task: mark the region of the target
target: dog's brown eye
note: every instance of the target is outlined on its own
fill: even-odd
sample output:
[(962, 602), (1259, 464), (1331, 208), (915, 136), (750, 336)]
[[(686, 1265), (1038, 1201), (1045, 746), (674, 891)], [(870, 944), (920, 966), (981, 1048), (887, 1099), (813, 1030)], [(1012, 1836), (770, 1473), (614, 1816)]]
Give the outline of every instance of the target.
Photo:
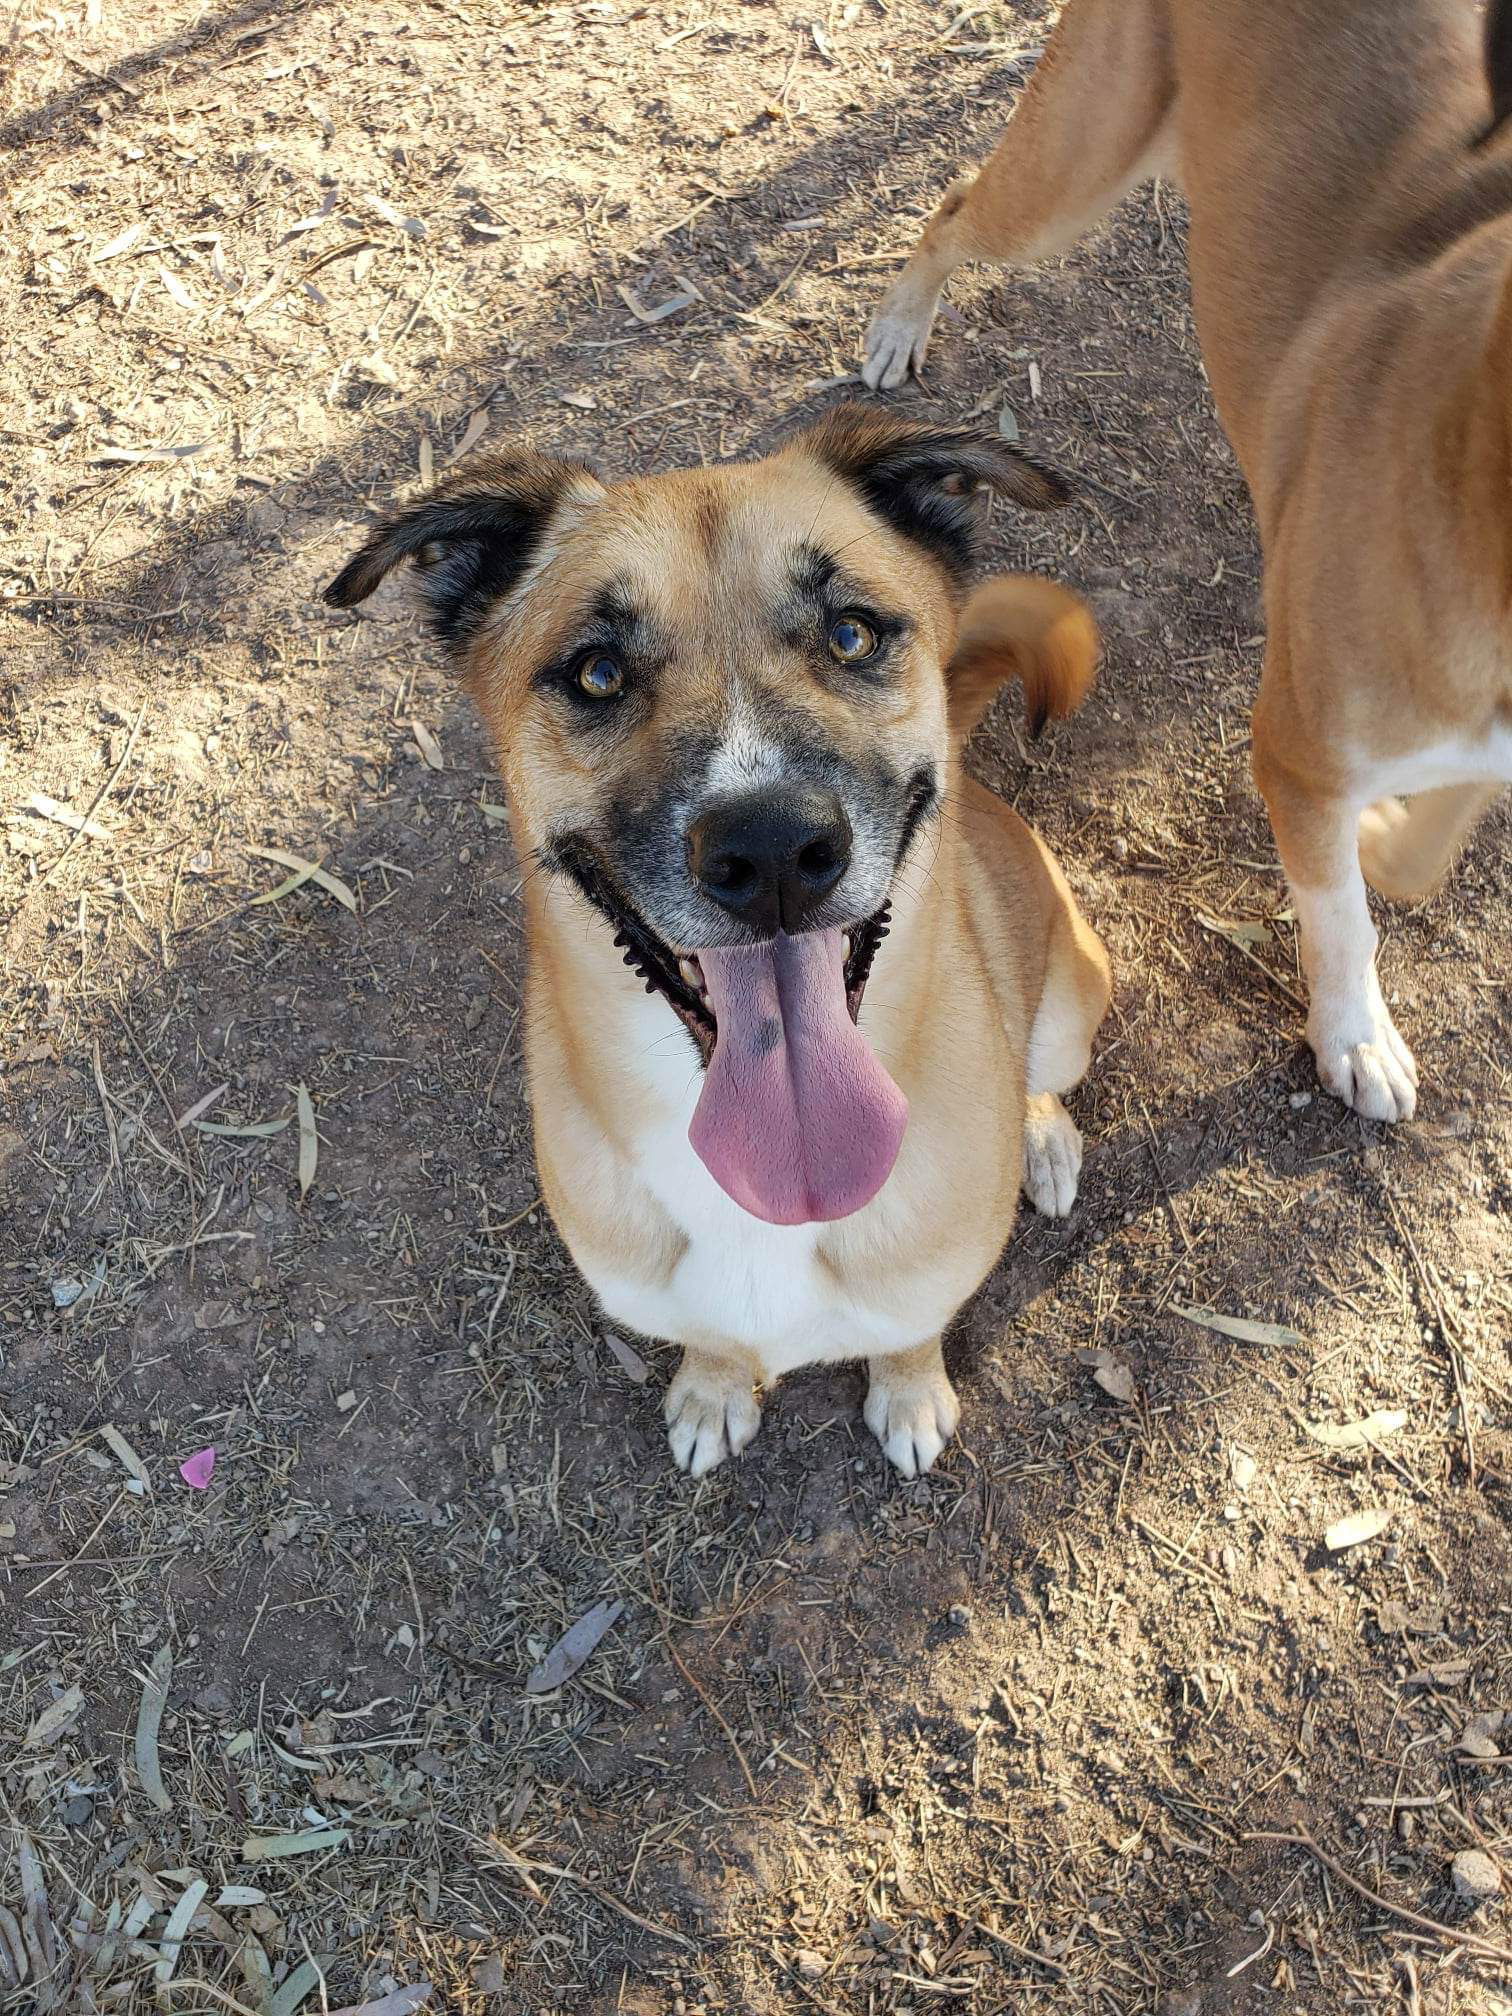
[(577, 673), (577, 682), (582, 691), (595, 700), (612, 698), (619, 694), (625, 683), (624, 670), (610, 657), (599, 654), (592, 654), (584, 660)]
[(878, 640), (873, 630), (857, 617), (842, 617), (831, 626), (828, 642), (831, 655), (840, 663), (857, 663), (873, 657), (878, 647)]

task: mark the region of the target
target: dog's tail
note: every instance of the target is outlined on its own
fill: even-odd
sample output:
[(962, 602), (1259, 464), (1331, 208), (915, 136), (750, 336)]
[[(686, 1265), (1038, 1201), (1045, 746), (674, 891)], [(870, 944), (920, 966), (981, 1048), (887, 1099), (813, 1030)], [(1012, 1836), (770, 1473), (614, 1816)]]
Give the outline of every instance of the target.
[(1485, 13), (1484, 36), (1485, 65), (1491, 100), (1491, 118), (1489, 124), (1477, 135), (1476, 146), (1483, 146), (1499, 132), (1512, 114), (1512, 0), (1490, 0)]
[(958, 745), (966, 742), (1003, 684), (1018, 679), (1024, 690), (1029, 731), (1036, 737), (1048, 719), (1069, 716), (1081, 705), (1092, 685), (1099, 652), (1099, 632), (1088, 605), (1068, 589), (1044, 578), (1008, 575), (991, 578), (972, 593), (962, 613), (955, 651), (946, 669), (949, 726)]

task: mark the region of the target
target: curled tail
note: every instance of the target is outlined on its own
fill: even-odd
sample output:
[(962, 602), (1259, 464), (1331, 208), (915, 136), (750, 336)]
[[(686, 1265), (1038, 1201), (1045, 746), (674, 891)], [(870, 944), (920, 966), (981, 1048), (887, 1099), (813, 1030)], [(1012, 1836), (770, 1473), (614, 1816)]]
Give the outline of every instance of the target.
[(966, 742), (1002, 686), (1016, 679), (1024, 689), (1029, 732), (1036, 737), (1048, 719), (1068, 716), (1080, 706), (1092, 684), (1099, 652), (1099, 633), (1090, 609), (1077, 595), (1056, 583), (1039, 577), (1007, 575), (990, 578), (971, 595), (962, 612), (955, 651), (946, 668), (949, 726), (958, 745)]

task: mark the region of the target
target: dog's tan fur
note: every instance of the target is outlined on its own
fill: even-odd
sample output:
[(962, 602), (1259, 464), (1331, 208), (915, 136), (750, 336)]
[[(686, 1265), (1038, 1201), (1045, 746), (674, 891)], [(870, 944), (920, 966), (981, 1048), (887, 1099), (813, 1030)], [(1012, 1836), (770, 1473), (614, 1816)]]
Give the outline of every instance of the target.
[[(887, 524), (804, 436), (769, 460), (602, 486), (583, 471), (565, 472), (526, 578), (479, 621), (461, 663), (500, 754), (521, 862), (535, 861), (565, 818), (589, 818), (664, 764), (676, 739), (780, 690), (836, 747), (931, 748), (941, 765), (941, 810), (893, 885), (893, 918), (862, 1003), (860, 1024), (911, 1107), (900, 1159), (874, 1202), (840, 1222), (792, 1228), (760, 1223), (718, 1192), (685, 1144), (698, 1067), (670, 1009), (626, 970), (605, 920), (562, 881), (534, 871), (524, 881), (529, 953), (525, 1048), (543, 1192), (563, 1238), (612, 1319), (685, 1347), (667, 1407), (674, 1451), (697, 1475), (748, 1441), (759, 1420), (753, 1388), (804, 1362), (869, 1357), (868, 1421), (905, 1474), (928, 1467), (955, 1427), (956, 1401), (940, 1357), (940, 1332), (994, 1263), (1012, 1226), (1021, 1184), (1044, 1210), (1065, 1212), (1073, 1199), (1081, 1142), (1058, 1097), (1080, 1079), (1109, 997), (1108, 961), (1049, 853), (1019, 817), (963, 773), (959, 749), (996, 690), (1021, 678), (1037, 718), (1071, 711), (1090, 684), (1098, 640), (1084, 605), (1050, 582), (997, 579), (961, 602), (947, 568)], [(844, 555), (846, 568), (914, 621), (906, 662), (883, 709), (858, 709), (806, 679), (763, 638), (759, 614), (795, 538)], [(571, 637), (577, 614), (609, 582), (626, 584), (679, 641), (650, 718), (630, 737), (596, 753), (533, 691), (532, 673)], [(403, 552), (382, 528), (331, 595), (360, 600)], [(497, 478), (513, 494), (538, 479), (512, 463)], [(468, 495), (487, 494), (486, 465)]]
[(1269, 644), (1254, 725), (1254, 767), (1296, 901), (1311, 998), (1309, 1035), (1326, 1085), (1371, 1118), (1403, 1119), (1415, 1108), (1416, 1067), (1381, 998), (1361, 869), (1382, 894), (1413, 901), (1431, 891), (1512, 768), (1512, 143), (1475, 146), (1489, 110), (1474, 8), (1457, 0), (1070, 0), (999, 147), (980, 174), (949, 190), (871, 328), (865, 376), (872, 385), (893, 385), (920, 363), (941, 287), (961, 262), (1027, 263), (1064, 250), (1135, 184), (1155, 172), (1178, 175), (1191, 203), (1190, 261), (1198, 328), (1215, 399), (1252, 491), (1265, 553)]

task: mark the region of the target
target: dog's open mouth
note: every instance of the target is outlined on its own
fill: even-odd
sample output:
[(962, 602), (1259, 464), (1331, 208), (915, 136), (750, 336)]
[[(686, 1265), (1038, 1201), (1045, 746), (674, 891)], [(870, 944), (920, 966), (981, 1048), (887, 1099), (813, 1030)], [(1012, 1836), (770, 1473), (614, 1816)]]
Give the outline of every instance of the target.
[[(717, 1018), (698, 956), (673, 955), (630, 912), (622, 911), (612, 919), (616, 923), (615, 945), (622, 949), (624, 961), (646, 983), (647, 991), (662, 994), (689, 1032), (698, 1048), (701, 1063), (707, 1068), (715, 1052), (718, 1034)], [(877, 950), (888, 932), (890, 905), (885, 902), (878, 911), (842, 936), (843, 974), (847, 1009), (854, 1024), (858, 1020), (861, 1003)]]
[(908, 1105), (858, 1026), (858, 1015), (874, 959), (889, 926), (887, 904), (847, 932), (832, 928), (677, 955), (618, 893), (587, 848), (568, 844), (555, 849), (553, 861), (610, 923), (625, 962), (669, 1005), (693, 1038), (704, 1068), (704, 1079), (688, 1136), (719, 1185), (751, 1214), (773, 1223), (791, 1225), (842, 1218), (864, 1207), (885, 1183), (901, 1147)]

